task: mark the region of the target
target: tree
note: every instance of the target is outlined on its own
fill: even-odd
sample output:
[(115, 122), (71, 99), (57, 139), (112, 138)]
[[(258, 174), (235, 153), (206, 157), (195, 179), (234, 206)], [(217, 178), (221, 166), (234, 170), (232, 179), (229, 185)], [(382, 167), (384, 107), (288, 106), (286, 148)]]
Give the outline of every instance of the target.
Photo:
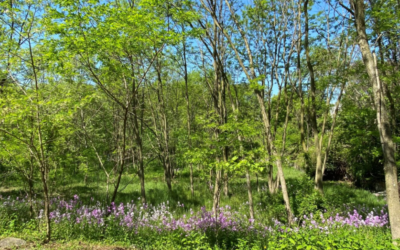
[(397, 175), (397, 168), (395, 158), (395, 145), (392, 136), (392, 128), (385, 98), (383, 87), (386, 83), (380, 79), (378, 69), (377, 61), (375, 53), (372, 53), (368, 42), (367, 29), (365, 17), (365, 6), (363, 0), (350, 0), (351, 10), (348, 10), (354, 15), (354, 22), (358, 38), (358, 44), (359, 44), (363, 60), (369, 79), (370, 83), (373, 88), (374, 102), (377, 118), (377, 123), (384, 159), (385, 182), (386, 182), (387, 201), (389, 210), (389, 218), (391, 226), (392, 238), (394, 240), (400, 239), (400, 206)]

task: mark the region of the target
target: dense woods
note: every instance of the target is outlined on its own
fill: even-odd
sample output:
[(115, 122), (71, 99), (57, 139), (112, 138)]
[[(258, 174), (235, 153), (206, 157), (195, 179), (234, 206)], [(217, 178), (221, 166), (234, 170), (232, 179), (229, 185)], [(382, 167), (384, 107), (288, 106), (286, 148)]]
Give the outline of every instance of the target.
[[(128, 200), (137, 200), (142, 204), (153, 203), (153, 173), (159, 173), (165, 195), (172, 198), (184, 189), (193, 202), (207, 192), (210, 210), (215, 217), (223, 206), (221, 200), (236, 196), (234, 184), (243, 179), (245, 193), (240, 202), (247, 202), (245, 214), (253, 221), (260, 218), (257, 203), (263, 193), (267, 194), (266, 203), (284, 205), (282, 223), (291, 226), (298, 224), (299, 209), (292, 193), (294, 184), (287, 181), (286, 171), (297, 171), (313, 182), (309, 192), (315, 197), (325, 197), (325, 181), (345, 181), (365, 190), (386, 189), (391, 236), (394, 241), (400, 238), (400, 208), (398, 184), (400, 129), (399, 99), (400, 91), (400, 3), (394, 0), (311, 1), (271, 0), (82, 0), (76, 1), (58, 0), (0, 1), (0, 187), (18, 186), (26, 196), (30, 218), (36, 218), (42, 208), (47, 242), (52, 238), (52, 213), (53, 198), (62, 195), (71, 183), (79, 183), (88, 197), (97, 194), (107, 206), (126, 200), (124, 190), (135, 183), (135, 188), (128, 196)], [(38, 198), (42, 201), (39, 209), (35, 203)], [(316, 205), (316, 211), (326, 209)]]

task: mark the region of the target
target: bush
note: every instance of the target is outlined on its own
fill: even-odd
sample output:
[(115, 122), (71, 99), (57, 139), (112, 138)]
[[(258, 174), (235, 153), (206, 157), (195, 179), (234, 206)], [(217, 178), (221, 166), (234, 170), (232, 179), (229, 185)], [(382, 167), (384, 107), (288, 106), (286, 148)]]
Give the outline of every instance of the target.
[(327, 208), (326, 204), (326, 200), (324, 198), (319, 192), (315, 190), (314, 186), (314, 182), (307, 177), (305, 175), (303, 178), (288, 181), (288, 189), (290, 197), (290, 201), (292, 205), (294, 214), (297, 217), (302, 217), (311, 213), (316, 214), (323, 211)]

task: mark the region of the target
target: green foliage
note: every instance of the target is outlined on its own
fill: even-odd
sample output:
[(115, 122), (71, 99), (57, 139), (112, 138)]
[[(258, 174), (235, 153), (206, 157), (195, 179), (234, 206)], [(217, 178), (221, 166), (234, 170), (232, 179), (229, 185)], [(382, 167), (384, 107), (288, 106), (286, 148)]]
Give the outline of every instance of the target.
[(273, 238), (269, 240), (265, 247), (267, 249), (395, 249), (397, 248), (390, 243), (390, 235), (386, 232), (379, 230), (358, 230), (354, 231), (348, 228), (344, 227), (329, 233), (322, 233), (317, 230), (305, 230), (295, 234), (286, 234), (279, 238)]
[(186, 249), (207, 250), (213, 248), (209, 244), (205, 235), (197, 233), (189, 233), (189, 234), (182, 232), (174, 232), (168, 235), (157, 235), (159, 236), (154, 235), (153, 237), (148, 235), (145, 237), (139, 237), (137, 241), (133, 245), (142, 249), (159, 249), (163, 250), (172, 249), (182, 250)]
[(326, 201), (324, 197), (316, 190), (315, 190), (313, 181), (308, 178), (304, 176), (304, 177), (294, 180), (288, 181), (288, 187), (291, 200), (294, 212), (297, 217), (301, 218), (305, 215), (313, 214), (317, 214), (322, 211), (326, 209)]

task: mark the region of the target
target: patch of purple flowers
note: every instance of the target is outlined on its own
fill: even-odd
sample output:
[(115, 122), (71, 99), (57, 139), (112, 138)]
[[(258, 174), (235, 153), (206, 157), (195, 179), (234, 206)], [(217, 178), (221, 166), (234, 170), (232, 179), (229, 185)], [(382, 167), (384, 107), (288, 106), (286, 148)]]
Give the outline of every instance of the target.
[[(52, 209), (50, 215), (51, 220), (57, 225), (72, 225), (84, 228), (90, 228), (94, 229), (106, 227), (112, 225), (116, 226), (122, 230), (137, 232), (140, 230), (151, 230), (160, 233), (164, 233), (178, 230), (182, 230), (188, 233), (193, 231), (202, 232), (215, 232), (223, 230), (231, 232), (252, 233), (263, 235), (278, 233), (289, 232), (295, 233), (301, 230), (309, 229), (324, 232), (340, 227), (348, 226), (357, 228), (362, 227), (384, 227), (388, 226), (388, 218), (387, 209), (383, 208), (378, 212), (375, 210), (368, 212), (366, 208), (353, 209), (353, 210), (344, 215), (332, 215), (322, 214), (315, 216), (312, 214), (295, 219), (297, 226), (292, 228), (286, 227), (279, 221), (274, 219), (267, 224), (263, 223), (247, 218), (246, 214), (234, 211), (228, 206), (220, 207), (216, 214), (202, 207), (200, 211), (195, 212), (190, 209), (186, 209), (187, 213), (179, 216), (177, 212), (172, 212), (168, 202), (155, 206), (146, 204), (136, 205), (134, 201), (124, 204), (123, 203), (117, 204), (113, 203), (109, 206), (105, 206), (99, 202), (89, 206), (82, 203), (77, 194), (71, 200), (66, 201), (58, 197), (51, 200)], [(26, 199), (20, 199), (12, 200), (0, 197), (0, 210), (29, 205)], [(178, 203), (177, 210), (184, 210), (184, 204)], [(41, 210), (37, 219), (41, 220), (43, 216), (43, 211)]]

